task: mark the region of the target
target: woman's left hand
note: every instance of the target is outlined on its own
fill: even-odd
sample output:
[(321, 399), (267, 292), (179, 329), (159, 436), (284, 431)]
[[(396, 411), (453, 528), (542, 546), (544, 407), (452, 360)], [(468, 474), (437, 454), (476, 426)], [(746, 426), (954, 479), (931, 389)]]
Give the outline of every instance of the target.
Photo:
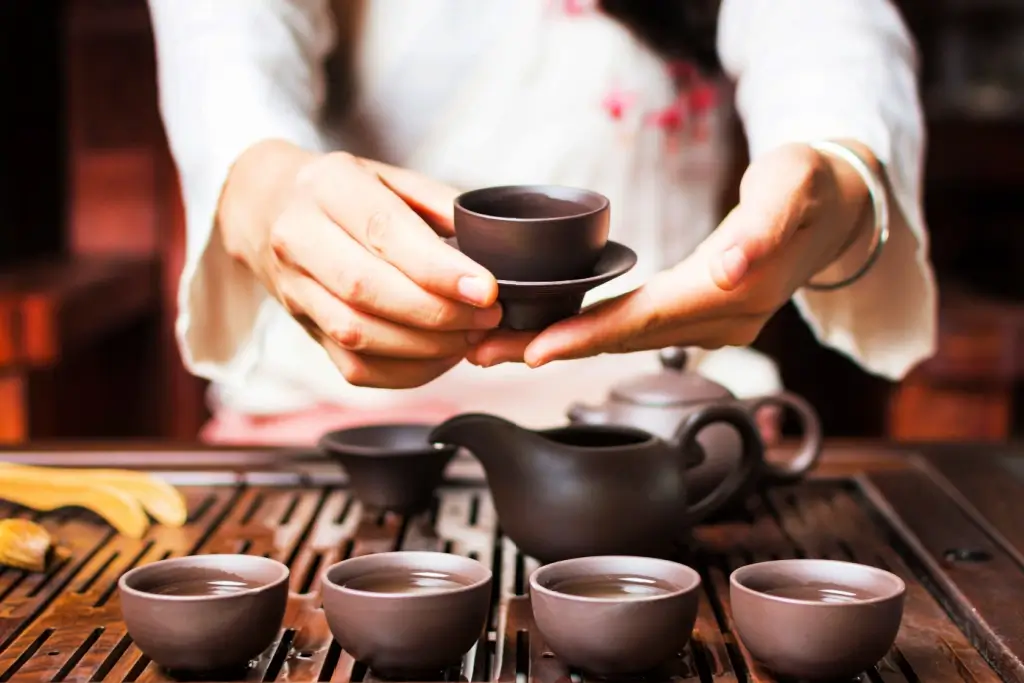
[[(840, 158), (822, 153), (805, 144), (789, 144), (762, 155), (747, 168), (740, 185), (740, 202), (689, 258), (670, 269), (660, 272), (635, 291), (595, 304), (580, 315), (553, 325), (539, 333), (495, 331), (468, 353), (468, 360), (483, 367), (522, 360), (534, 368), (553, 361), (677, 346), (717, 347), (750, 345), (773, 314), (808, 280), (831, 281), (843, 278), (832, 271), (858, 267), (866, 258), (871, 238), (872, 210), (867, 187), (852, 166)], [(878, 163), (864, 146), (843, 140), (877, 171)]]

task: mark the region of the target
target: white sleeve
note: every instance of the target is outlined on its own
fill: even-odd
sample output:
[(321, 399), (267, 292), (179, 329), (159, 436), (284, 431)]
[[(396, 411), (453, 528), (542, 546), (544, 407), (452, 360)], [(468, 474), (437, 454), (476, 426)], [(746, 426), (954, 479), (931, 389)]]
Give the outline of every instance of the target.
[(284, 139), (311, 150), (327, 149), (319, 124), (326, 93), (324, 61), (333, 48), (336, 35), (328, 0), (149, 0), (157, 56), (161, 114), (182, 185), (187, 227), (186, 257), (179, 287), (176, 332), (185, 365), (192, 373), (217, 381), (248, 370), (255, 359), (255, 344), (272, 300), (250, 271), (227, 255), (221, 239), (216, 234), (215, 216), (222, 187), (233, 163), (245, 149), (264, 138)]
[(925, 135), (916, 81), (916, 48), (898, 12), (889, 0), (722, 0), (717, 47), (726, 72), (736, 83), (736, 103), (749, 141), (751, 158), (787, 142), (847, 138), (866, 144), (884, 166), (894, 198), (890, 239), (880, 259), (863, 278), (845, 289), (829, 292), (798, 291), (793, 301), (820, 341), (850, 356), (868, 370), (891, 379), (901, 379), (914, 365), (932, 354), (936, 345), (937, 293), (928, 253), (928, 238), (920, 204)]

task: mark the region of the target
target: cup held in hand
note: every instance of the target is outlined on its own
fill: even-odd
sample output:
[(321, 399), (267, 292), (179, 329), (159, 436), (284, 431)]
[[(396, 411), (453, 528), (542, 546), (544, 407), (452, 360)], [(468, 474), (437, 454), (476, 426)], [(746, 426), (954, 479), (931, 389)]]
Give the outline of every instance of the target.
[(549, 282), (587, 278), (591, 276), (608, 240), (610, 211), (608, 199), (601, 194), (583, 189), (553, 185), (512, 185), (477, 189), (462, 194), (455, 199), (454, 227), (460, 250), (472, 259), (486, 268), (499, 280), (522, 282)]

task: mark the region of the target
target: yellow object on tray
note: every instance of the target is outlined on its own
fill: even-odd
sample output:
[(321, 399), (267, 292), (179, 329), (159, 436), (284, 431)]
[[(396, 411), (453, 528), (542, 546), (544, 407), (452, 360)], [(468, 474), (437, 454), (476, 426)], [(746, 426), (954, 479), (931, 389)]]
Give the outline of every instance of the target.
[(160, 524), (177, 527), (183, 525), (187, 518), (186, 502), (181, 493), (171, 485), (149, 474), (127, 470), (51, 468), (0, 462), (0, 499), (39, 511), (49, 511), (64, 507), (75, 506), (86, 508), (103, 518), (121, 534), (134, 538), (141, 538), (149, 527), (149, 514)]
[(0, 519), (0, 564), (19, 569), (36, 572), (45, 571), (48, 557), (52, 544), (51, 536), (46, 529), (32, 521), (23, 519)]

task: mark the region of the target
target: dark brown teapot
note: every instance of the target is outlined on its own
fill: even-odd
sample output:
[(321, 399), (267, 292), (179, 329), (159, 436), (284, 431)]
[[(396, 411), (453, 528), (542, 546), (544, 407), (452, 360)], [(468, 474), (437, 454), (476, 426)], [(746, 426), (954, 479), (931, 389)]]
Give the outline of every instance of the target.
[[(686, 369), (687, 354), (683, 348), (673, 347), (661, 351), (662, 372), (643, 376), (614, 388), (605, 404), (599, 406), (573, 405), (567, 414), (571, 422), (579, 424), (632, 426), (665, 438), (670, 437), (689, 416), (712, 405), (733, 406), (745, 410), (752, 420), (755, 413), (766, 405), (790, 408), (796, 413), (804, 434), (803, 442), (791, 459), (783, 463), (763, 462), (759, 475), (748, 488), (737, 492), (726, 509), (741, 501), (755, 485), (764, 486), (794, 482), (803, 477), (816, 463), (821, 454), (822, 430), (818, 415), (808, 402), (796, 394), (785, 392), (749, 399), (738, 399), (724, 386)], [(703, 462), (690, 473), (690, 494), (695, 500), (705, 496), (723, 481), (739, 464), (741, 449), (740, 438), (729, 424), (710, 425), (697, 436), (697, 441), (704, 452)]]
[[(638, 429), (618, 426), (579, 425), (536, 431), (526, 429), (502, 418), (485, 414), (461, 414), (434, 428), (428, 440), (439, 445), (464, 447), (473, 453), (485, 469), (502, 530), (525, 553), (543, 562), (593, 555), (670, 555), (686, 530), (720, 508), (760, 473), (763, 460), (763, 442), (745, 410), (736, 407), (707, 405), (681, 420), (671, 441)], [(725, 421), (739, 434), (741, 446), (737, 465), (708, 495), (698, 498), (687, 495), (693, 470), (700, 462), (701, 450), (694, 439), (704, 428)]]

